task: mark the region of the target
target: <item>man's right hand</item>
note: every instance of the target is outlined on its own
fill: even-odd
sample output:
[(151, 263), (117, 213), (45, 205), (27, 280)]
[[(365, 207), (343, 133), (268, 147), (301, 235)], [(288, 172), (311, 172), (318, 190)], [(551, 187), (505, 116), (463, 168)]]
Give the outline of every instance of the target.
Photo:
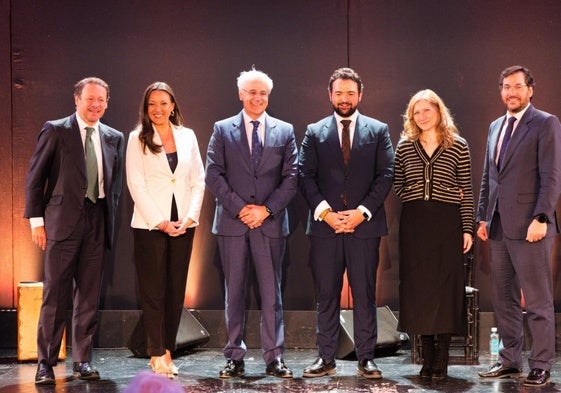
[(47, 241), (45, 227), (43, 226), (37, 226), (39, 227), (35, 227), (31, 228), (32, 240), (36, 245), (44, 251), (46, 248), (46, 239)]
[(484, 241), (488, 240), (488, 236), (487, 231), (486, 224), (484, 221), (479, 223), (479, 227), (477, 230), (477, 237), (482, 240)]

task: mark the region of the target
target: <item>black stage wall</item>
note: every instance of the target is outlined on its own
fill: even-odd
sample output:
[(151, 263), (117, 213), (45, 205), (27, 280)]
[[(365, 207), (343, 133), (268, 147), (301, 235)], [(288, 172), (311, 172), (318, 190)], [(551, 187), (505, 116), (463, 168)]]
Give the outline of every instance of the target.
[[(79, 78), (92, 75), (104, 78), (111, 86), (111, 99), (104, 121), (128, 134), (135, 124), (143, 88), (157, 79), (169, 82), (175, 89), (188, 126), (195, 130), (204, 156), (214, 121), (235, 114), (241, 109), (234, 78), (253, 65), (269, 74), (275, 83), (268, 112), (294, 124), (300, 144), (307, 124), (331, 113), (326, 88), (331, 71), (342, 66), (353, 66), (362, 76), (366, 87), (360, 112), (388, 122), (395, 145), (401, 129), (401, 115), (410, 96), (421, 88), (431, 88), (441, 95), (454, 114), (460, 130), (471, 145), (475, 191), (478, 192), (488, 124), (503, 112), (498, 89), (498, 73), (506, 66), (518, 63), (531, 67), (537, 81), (534, 103), (540, 108), (561, 116), (561, 53), (557, 39), (561, 36), (561, 3), (556, 0), (523, 1), (519, 0), (419, 1), (372, 0), (194, 1), (99, 1), (92, 4), (74, 1), (0, 0), (0, 159), (2, 174), (0, 181), (0, 308), (14, 308), (18, 281), (41, 280), (41, 254), (31, 242), (27, 220), (22, 219), (27, 164), (43, 121), (65, 116), (73, 112), (72, 86)], [(215, 241), (210, 232), (214, 203), (207, 192), (195, 243), (186, 294), (187, 307), (210, 310), (223, 308), (223, 290)], [(137, 309), (137, 302), (130, 222), (132, 204), (127, 191), (123, 193), (117, 246), (108, 261), (104, 279), (102, 308), (108, 310)], [(314, 296), (311, 276), (307, 263), (308, 244), (304, 233), (307, 208), (299, 195), (290, 206), (291, 229), (286, 260), (284, 298), (286, 310), (314, 310)], [(390, 233), (382, 242), (378, 292), (379, 304), (398, 308), (398, 268), (397, 239), (400, 204), (392, 193), (387, 200)], [(487, 248), (476, 245), (475, 283), (481, 290), (480, 304), (482, 312), (490, 310)], [(556, 306), (560, 306), (559, 255), (556, 251), (554, 259)], [(257, 308), (256, 298), (252, 290), (250, 308)]]

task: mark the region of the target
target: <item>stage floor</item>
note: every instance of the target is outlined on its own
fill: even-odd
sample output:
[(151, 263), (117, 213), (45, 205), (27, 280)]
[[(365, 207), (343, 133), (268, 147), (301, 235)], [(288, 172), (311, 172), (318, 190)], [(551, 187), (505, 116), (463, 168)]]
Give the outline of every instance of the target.
[[(302, 377), (302, 370), (315, 359), (316, 350), (287, 350), (285, 356), (286, 363), (294, 372), (296, 378), (281, 380), (264, 374), (265, 368), (259, 350), (249, 350), (245, 358), (246, 372), (244, 377), (221, 381), (217, 376), (225, 362), (220, 349), (199, 348), (175, 358), (174, 362), (179, 367), (179, 376), (174, 380), (187, 392), (207, 392), (211, 393), (230, 392), (393, 392), (401, 393), (410, 392), (544, 392), (561, 392), (561, 364), (558, 357), (552, 373), (552, 384), (543, 388), (530, 388), (523, 386), (523, 379), (515, 380), (510, 379), (493, 381), (479, 379), (477, 371), (486, 369), (489, 359), (484, 355), (480, 356), (478, 365), (453, 364), (449, 368), (449, 378), (442, 382), (422, 382), (418, 375), (420, 366), (412, 364), (409, 350), (402, 350), (393, 355), (375, 358), (385, 377), (380, 380), (368, 380), (356, 374), (356, 360), (337, 360), (337, 373), (331, 376), (310, 379)], [(95, 349), (94, 354), (94, 364), (100, 372), (102, 379), (94, 382), (86, 382), (71, 378), (70, 348), (67, 360), (55, 367), (56, 387), (39, 387), (34, 384), (35, 363), (21, 363), (17, 361), (15, 350), (0, 350), (0, 393), (56, 392), (77, 393), (81, 392), (94, 393), (106, 393), (121, 392), (138, 372), (148, 370), (147, 359), (134, 358), (127, 349)], [(526, 364), (524, 372), (528, 372)]]

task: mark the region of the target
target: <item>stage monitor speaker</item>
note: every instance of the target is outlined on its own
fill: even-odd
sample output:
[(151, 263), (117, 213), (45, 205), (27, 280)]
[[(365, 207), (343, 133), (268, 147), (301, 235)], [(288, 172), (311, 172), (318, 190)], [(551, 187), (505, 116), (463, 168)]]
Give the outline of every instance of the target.
[[(376, 346), (376, 354), (390, 354), (395, 352), (408, 342), (409, 338), (407, 334), (397, 331), (397, 319), (388, 306), (377, 307), (377, 318), (378, 336)], [(335, 356), (338, 360), (348, 357), (353, 354), (355, 349), (353, 323), (353, 310), (341, 310), (340, 317), (341, 326), (338, 341), (338, 347)]]
[[(176, 340), (176, 348), (174, 353), (180, 352), (198, 345), (203, 344), (209, 341), (210, 337), (209, 333), (203, 326), (187, 308), (183, 308)], [(135, 357), (145, 358), (149, 357), (146, 351), (145, 333), (142, 318), (140, 318), (132, 333), (128, 343), (128, 347)]]

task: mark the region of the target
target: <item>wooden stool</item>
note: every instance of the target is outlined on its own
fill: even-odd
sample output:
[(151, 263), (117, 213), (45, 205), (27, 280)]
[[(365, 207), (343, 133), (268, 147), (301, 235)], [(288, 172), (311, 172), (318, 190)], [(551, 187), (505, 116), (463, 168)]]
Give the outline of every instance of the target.
[[(19, 361), (38, 360), (37, 347), (37, 332), (40, 310), (42, 302), (43, 286), (42, 282), (19, 282), (18, 287), (17, 320), (18, 324), (17, 357)], [(58, 359), (63, 361), (66, 357), (66, 333), (64, 333), (62, 339), (61, 346)]]

